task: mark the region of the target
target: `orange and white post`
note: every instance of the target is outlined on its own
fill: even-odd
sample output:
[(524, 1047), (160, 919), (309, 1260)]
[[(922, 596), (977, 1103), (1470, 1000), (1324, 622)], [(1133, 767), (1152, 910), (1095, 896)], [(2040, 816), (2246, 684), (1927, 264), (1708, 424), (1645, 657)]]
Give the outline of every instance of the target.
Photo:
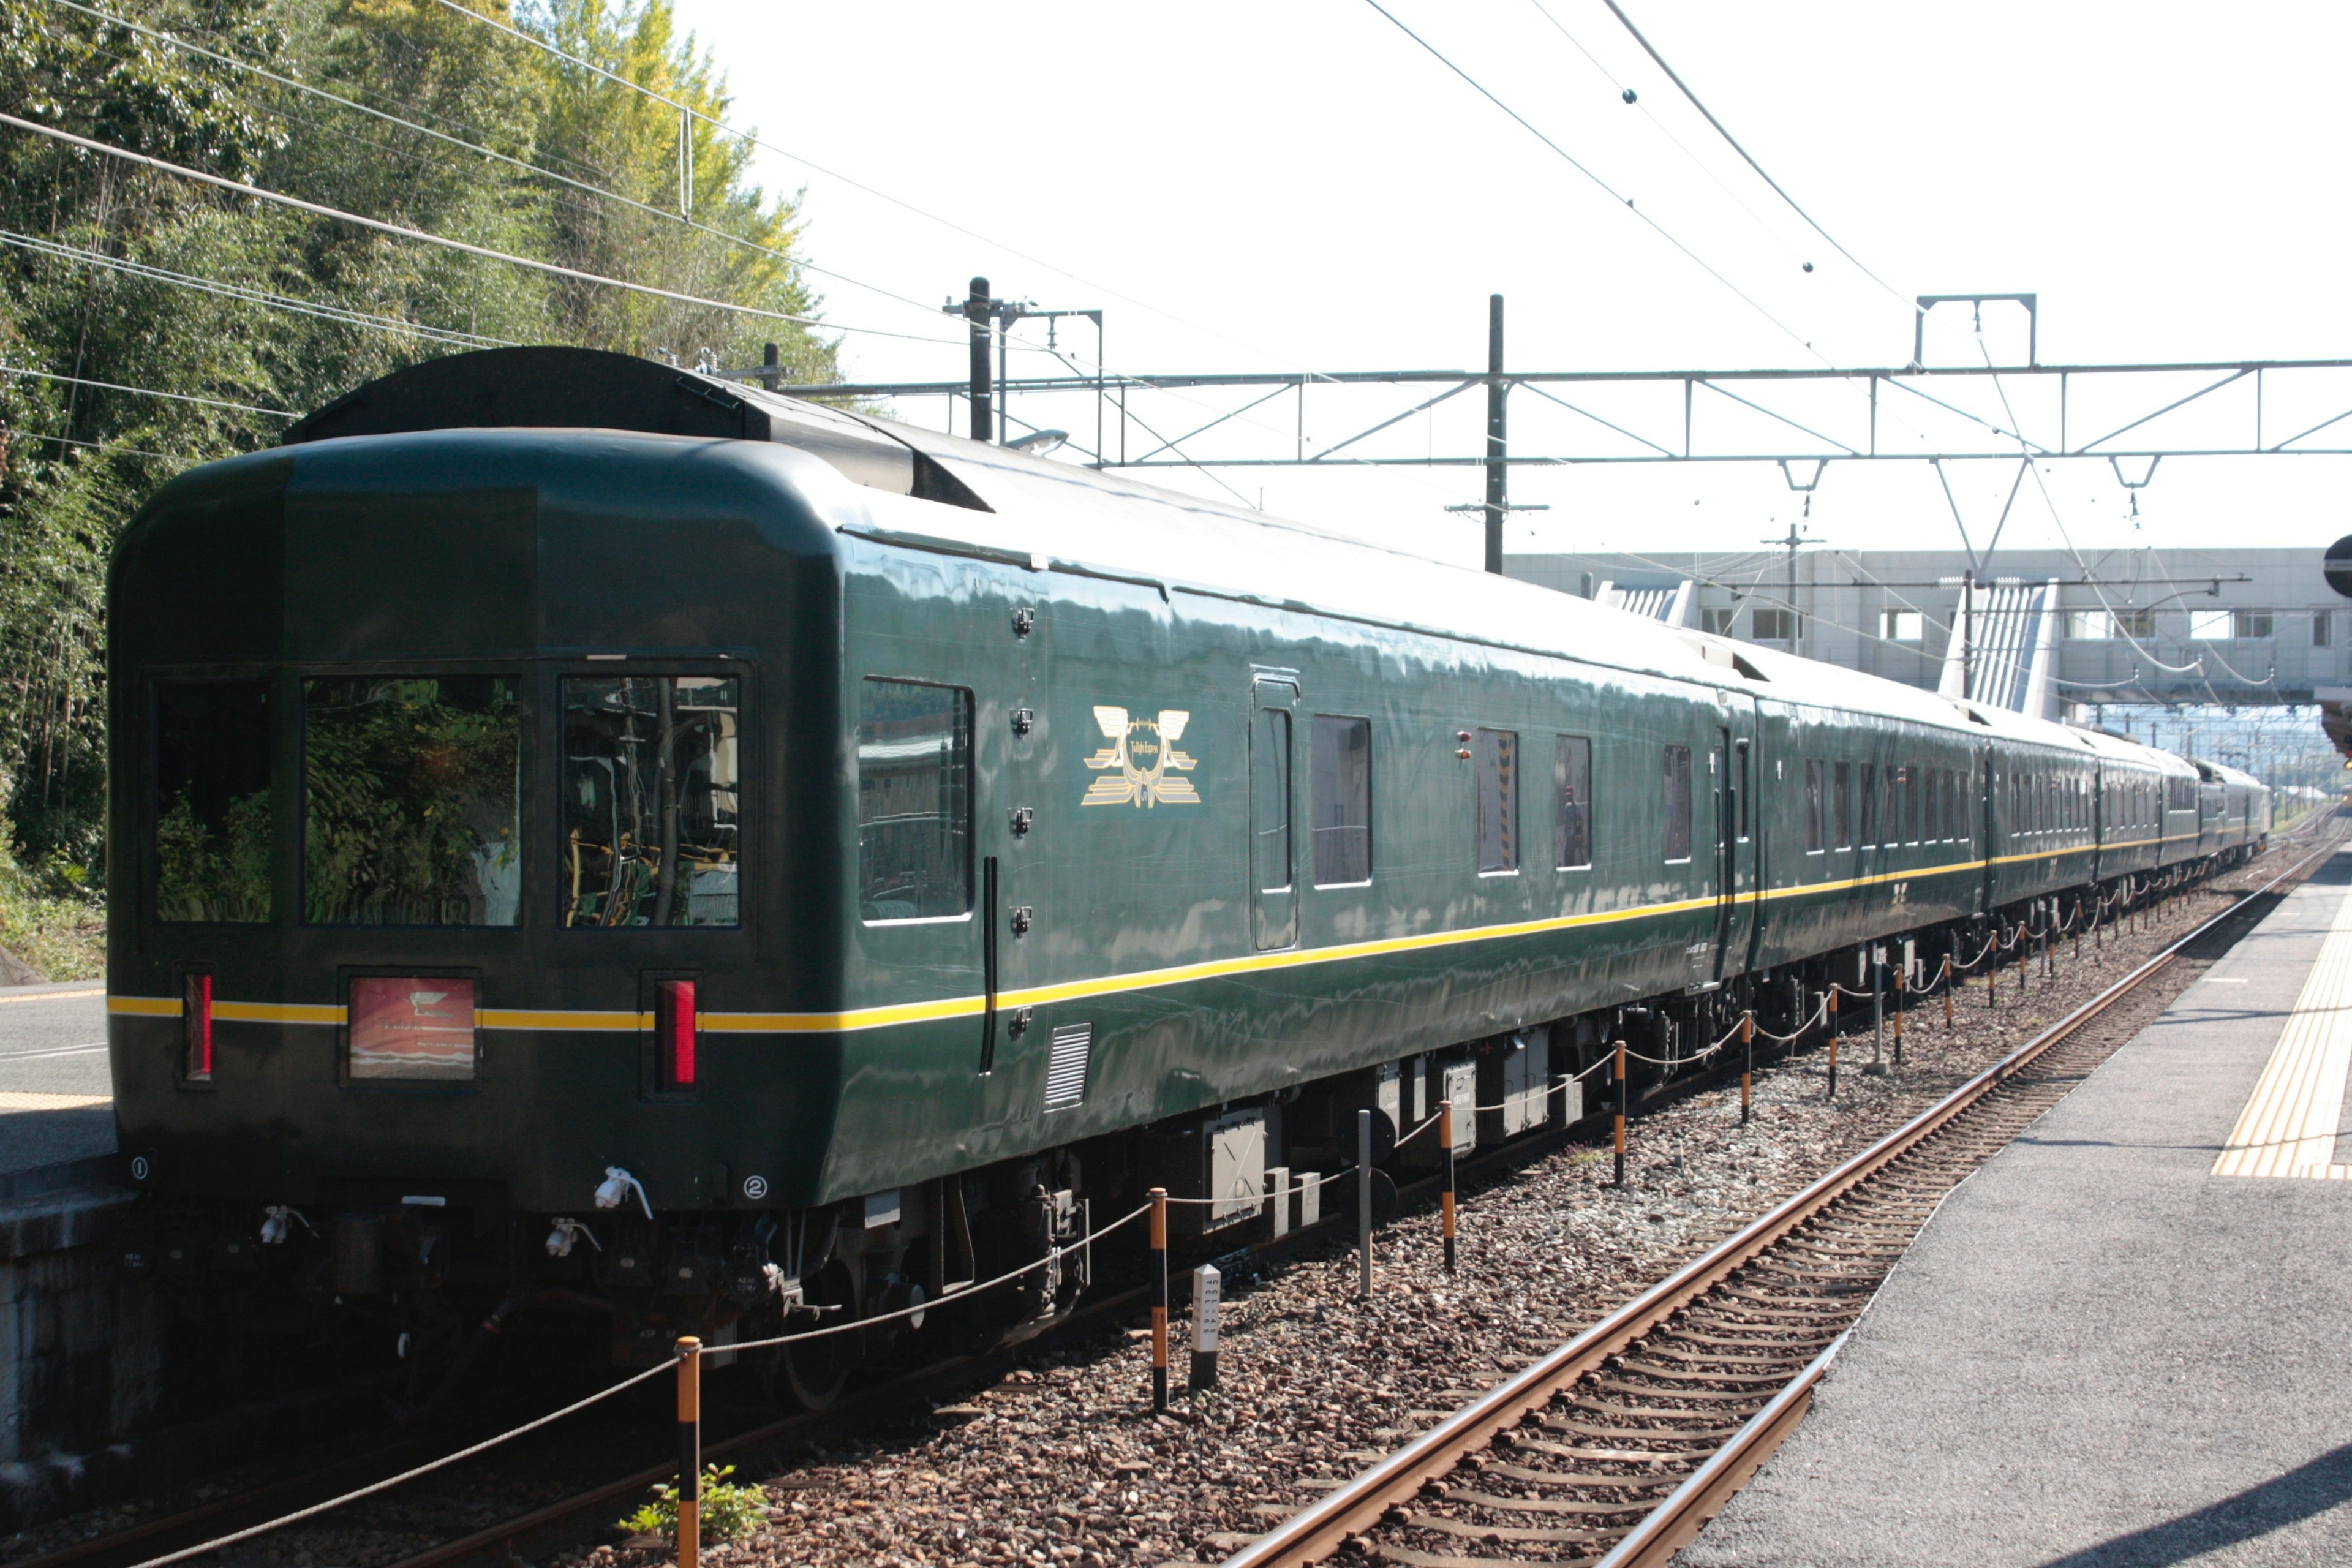
[(677, 1339), (677, 1414), (679, 1446), (679, 1479), (677, 1493), (677, 1568), (697, 1568), (699, 1545), (700, 1435), (698, 1339), (689, 1336)]
[(1440, 1103), (1438, 1129), (1442, 1149), (1444, 1179), (1441, 1195), (1442, 1230), (1444, 1269), (1450, 1274), (1456, 1269), (1456, 1194), (1455, 1110), (1453, 1102), (1449, 1100)]

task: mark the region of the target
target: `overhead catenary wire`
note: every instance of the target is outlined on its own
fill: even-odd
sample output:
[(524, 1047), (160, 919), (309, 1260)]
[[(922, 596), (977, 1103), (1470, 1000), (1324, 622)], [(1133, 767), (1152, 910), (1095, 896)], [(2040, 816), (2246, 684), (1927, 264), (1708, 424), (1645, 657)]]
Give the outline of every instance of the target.
[(1454, 60), (1375, 0), (1364, 2), (1484, 98), (1635, 216), (1784, 334), (1810, 353), (1814, 353), (1809, 341), (1751, 296), (1581, 161), (1575, 157)]
[(1905, 303), (1915, 314), (1923, 313), (1916, 300), (1903, 294), (1869, 268), (1807, 212), (1771, 175), (1728, 131), (1633, 23), (1616, 0), (1601, 1), (1664, 73), (1725, 141), (1797, 216), (1874, 283)]
[(242, 404), (196, 395), (67, 375), (24, 367), (0, 365), (0, 375), (24, 376), (93, 389), (125, 393), (170, 400), (228, 411), (255, 414), (287, 419), (296, 419), (301, 416), (290, 411)]
[(112, 453), (117, 452), (170, 462), (182, 462), (187, 460), (185, 454), (174, 455), (123, 445), (37, 433), (0, 426), (0, 441), (27, 440), (47, 442), (76, 447)]
[(618, 73), (456, 0), (434, 0), (438, 5), (551, 56), (702, 121), (719, 132), (786, 159), (933, 224), (1134, 306), (1161, 319), (1314, 376), (1322, 373), (1209, 326), (1197, 322), (1085, 275), (1046, 260), (835, 170), (636, 82)]
[(0, 243), (49, 257), (107, 268), (132, 276), (354, 326), (363, 326), (411, 335), (457, 347), (476, 348), (520, 346), (507, 340), (362, 311), (208, 279), (25, 234), (0, 229)]
[(824, 331), (855, 331), (904, 340), (961, 345), (959, 341), (867, 328), (849, 327), (812, 317), (703, 297), (575, 268), (339, 209), (135, 152), (1, 111), (0, 123), (107, 156), (189, 179), (226, 192), (399, 237), (418, 241), (570, 279), (707, 309), (787, 322)]

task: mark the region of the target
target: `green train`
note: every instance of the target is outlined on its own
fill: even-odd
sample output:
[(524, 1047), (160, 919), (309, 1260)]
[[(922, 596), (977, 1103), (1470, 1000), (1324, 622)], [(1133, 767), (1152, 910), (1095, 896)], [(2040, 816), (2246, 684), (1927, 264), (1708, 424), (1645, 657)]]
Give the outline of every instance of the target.
[[(1384, 1171), (1429, 1158), (1427, 1136), (1395, 1146), (1444, 1098), (1481, 1107), (1462, 1136), (1489, 1142), (1580, 1114), (1569, 1074), (1622, 1033), (1664, 1061), (1686, 1060), (1747, 1007), (1784, 1026), (1875, 944), (1923, 967), (1997, 917), (2251, 854), (2269, 827), (2268, 793), (2242, 776), (1081, 469), (622, 355), (534, 348), (453, 355), (376, 381), (295, 425), (282, 446), (175, 478), (126, 529), (112, 572), (110, 1041), (121, 1150), (150, 1195), (130, 1249), (137, 1267), (220, 1280), (289, 1333), (358, 1306), (387, 1346), (458, 1353), (485, 1314), (586, 1313), (622, 1359), (895, 1311), (1042, 1258), (1055, 1260), (952, 1314), (965, 1334), (1019, 1334), (1068, 1309), (1087, 1283), (1089, 1227), (1165, 1185), (1187, 1237), (1213, 1246), (1308, 1215), (1371, 1110)], [(911, 1319), (807, 1345), (775, 1368), (795, 1398), (820, 1404)]]

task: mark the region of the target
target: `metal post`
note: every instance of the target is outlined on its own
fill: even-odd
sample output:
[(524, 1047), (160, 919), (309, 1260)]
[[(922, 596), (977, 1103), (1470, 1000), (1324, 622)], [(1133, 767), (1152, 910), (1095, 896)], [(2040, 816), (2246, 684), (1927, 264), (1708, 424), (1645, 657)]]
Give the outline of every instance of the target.
[(1752, 1008), (1744, 1012), (1741, 1024), (1741, 1035), (1743, 1048), (1743, 1067), (1741, 1076), (1741, 1121), (1744, 1125), (1751, 1120), (1751, 1085), (1753, 1060), (1754, 1016)]
[(1885, 999), (1885, 964), (1882, 949), (1874, 944), (1870, 951), (1869, 971), (1872, 987), (1874, 1041), (1870, 1071), (1874, 1074), (1884, 1072)]
[(679, 1479), (677, 1487), (677, 1568), (697, 1568), (699, 1544), (700, 1434), (698, 1339), (689, 1336), (676, 1341), (677, 1362), (677, 1404), (679, 1448)]
[(1973, 700), (1972, 678), (1975, 650), (1972, 626), (1974, 572), (1971, 567), (1963, 572), (1961, 605), (1962, 615), (1962, 666), (1964, 700)]
[(1622, 1190), (1625, 1184), (1625, 1154), (1628, 1104), (1628, 1086), (1625, 1042), (1621, 1037), (1614, 1046), (1614, 1076), (1617, 1100), (1613, 1127), (1614, 1158), (1614, 1184)]
[(1839, 1015), (1839, 985), (1833, 979), (1830, 983), (1826, 997), (1828, 1041), (1828, 1095), (1833, 1099), (1836, 1091), (1840, 1036)]
[(781, 384), (780, 345), (774, 342), (768, 342), (763, 345), (763, 356), (761, 379), (763, 385), (769, 391), (775, 391)]
[(1954, 1029), (1954, 1009), (1953, 992), (1955, 988), (1954, 968), (1951, 956), (1948, 952), (1944, 956), (1942, 974), (1944, 1011), (1948, 1035)]
[(971, 406), (971, 439), (990, 443), (995, 437), (992, 370), (990, 360), (990, 336), (992, 302), (986, 277), (973, 277), (970, 281), (970, 291), (963, 310), (969, 324), (969, 395)]
[(1508, 512), (1506, 411), (1507, 387), (1501, 377), (1504, 367), (1504, 297), (1498, 293), (1490, 296), (1485, 518), (1485, 571), (1499, 574), (1503, 570), (1504, 523)]
[(1895, 1005), (1893, 1023), (1893, 1062), (1898, 1068), (1903, 1064), (1903, 1041), (1907, 975), (1905, 966), (1897, 965), (1895, 973)]
[(1357, 1180), (1360, 1260), (1360, 1298), (1368, 1299), (1372, 1292), (1372, 1112), (1368, 1109), (1359, 1110), (1357, 1121), (1358, 1143)]
[(1439, 1109), (1439, 1131), (1442, 1147), (1443, 1182), (1441, 1195), (1442, 1231), (1444, 1269), (1450, 1274), (1456, 1270), (1456, 1165), (1453, 1102), (1449, 1100), (1441, 1102)]
[(1152, 1361), (1151, 1373), (1152, 1405), (1155, 1412), (1163, 1412), (1168, 1408), (1169, 1324), (1169, 1285), (1167, 1206), (1168, 1194), (1164, 1187), (1150, 1189), (1149, 1246), (1152, 1255), (1150, 1270), (1153, 1293), (1151, 1314)]
[(1194, 1269), (1192, 1283), (1192, 1339), (1189, 1380), (1190, 1389), (1202, 1390), (1217, 1385), (1218, 1316), (1221, 1289), (1221, 1273), (1213, 1265), (1203, 1265)]

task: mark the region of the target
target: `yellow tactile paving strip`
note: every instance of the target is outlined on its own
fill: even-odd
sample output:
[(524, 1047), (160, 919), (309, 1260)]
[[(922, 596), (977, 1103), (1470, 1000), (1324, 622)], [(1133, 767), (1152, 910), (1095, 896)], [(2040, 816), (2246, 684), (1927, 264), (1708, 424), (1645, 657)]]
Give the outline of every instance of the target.
[(0, 1113), (85, 1109), (110, 1105), (111, 1097), (25, 1091), (0, 1091)]
[(2212, 1175), (2332, 1180), (2352, 1179), (2352, 1166), (2332, 1161), (2349, 1069), (2352, 1066), (2352, 895), (2342, 900), (2319, 955), (2257, 1085), (2212, 1170)]

